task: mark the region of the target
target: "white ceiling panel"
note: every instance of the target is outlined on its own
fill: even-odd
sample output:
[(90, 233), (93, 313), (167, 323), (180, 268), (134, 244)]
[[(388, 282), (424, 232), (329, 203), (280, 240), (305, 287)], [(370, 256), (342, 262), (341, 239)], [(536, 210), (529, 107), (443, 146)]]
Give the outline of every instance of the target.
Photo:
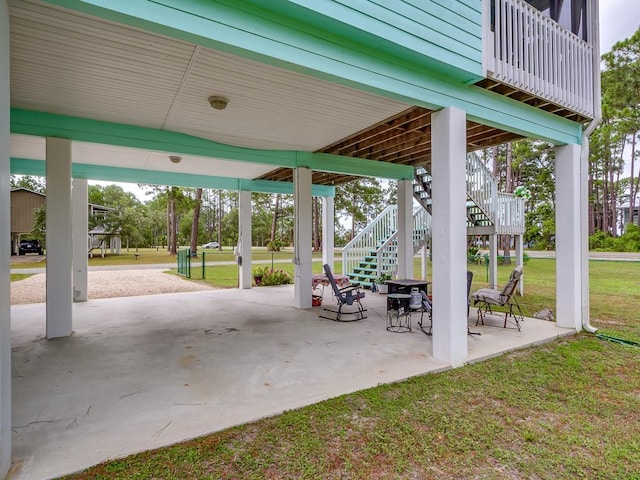
[[(33, 0), (16, 0), (11, 2), (11, 105), (16, 107), (154, 128), (164, 128), (232, 145), (262, 149), (291, 149), (313, 151), (339, 140), (406, 109), (408, 105), (260, 63), (56, 7)], [(224, 95), (230, 100), (227, 110), (212, 110), (206, 99), (211, 95)]]
[[(243, 162), (236, 162), (215, 158), (196, 156), (181, 155), (182, 160), (177, 164), (170, 162), (169, 153), (82, 142), (72, 142), (72, 163), (108, 166), (119, 168), (136, 169), (233, 178), (253, 179), (271, 171), (275, 167), (271, 165), (255, 164)], [(46, 160), (46, 139), (39, 137), (12, 134), (10, 138), (10, 152), (12, 158), (20, 158), (34, 160)]]
[[(168, 129), (185, 131), (194, 135), (207, 137), (224, 143), (255, 148), (317, 150), (351, 133), (356, 132), (406, 109), (407, 105), (306, 76), (220, 52), (202, 49), (198, 56), (175, 106), (168, 118), (167, 125)], [(210, 95), (220, 95), (229, 98), (229, 104), (226, 110), (213, 110), (207, 100)]]
[(226, 160), (207, 157), (180, 155), (182, 159), (178, 164), (172, 163), (169, 158), (170, 154), (163, 152), (156, 152), (140, 149), (136, 149), (80, 142), (73, 142), (72, 150), (74, 163), (80, 163), (94, 165), (105, 165), (117, 167), (188, 174), (251, 179), (273, 170), (273, 166), (267, 165), (234, 162)]
[(46, 156), (46, 142), (44, 138), (32, 136), (11, 134), (10, 137), (10, 156), (13, 158), (19, 158), (31, 160), (45, 160)]
[(193, 45), (154, 35), (34, 2), (18, 1), (11, 4), (11, 98), (12, 106), (157, 128), (161, 127), (172, 103), (195, 48)]

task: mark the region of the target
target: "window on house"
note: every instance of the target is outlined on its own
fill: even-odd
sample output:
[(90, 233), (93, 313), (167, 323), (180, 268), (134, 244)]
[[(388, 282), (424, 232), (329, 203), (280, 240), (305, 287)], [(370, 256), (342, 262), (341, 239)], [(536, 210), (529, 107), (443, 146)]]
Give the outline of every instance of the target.
[(583, 40), (587, 41), (587, 0), (524, 0), (529, 4), (551, 18)]

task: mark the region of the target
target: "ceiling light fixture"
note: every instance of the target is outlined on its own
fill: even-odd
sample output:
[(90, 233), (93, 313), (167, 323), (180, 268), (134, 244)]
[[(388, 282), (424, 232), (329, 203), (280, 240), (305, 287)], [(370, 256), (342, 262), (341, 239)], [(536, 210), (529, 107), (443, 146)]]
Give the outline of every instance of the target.
[(172, 163), (177, 164), (181, 162), (182, 158), (181, 156), (171, 155), (170, 154), (169, 158)]
[(217, 110), (222, 110), (226, 109), (227, 106), (229, 101), (227, 98), (220, 96), (211, 96), (207, 98), (209, 102), (211, 106), (211, 107)]

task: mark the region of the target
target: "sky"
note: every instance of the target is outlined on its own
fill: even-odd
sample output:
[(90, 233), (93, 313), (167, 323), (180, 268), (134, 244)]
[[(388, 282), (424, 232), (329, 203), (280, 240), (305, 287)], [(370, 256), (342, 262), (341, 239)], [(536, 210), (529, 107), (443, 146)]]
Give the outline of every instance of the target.
[[(630, 37), (640, 26), (640, 0), (600, 0), (600, 54), (610, 51), (615, 43)], [(145, 201), (150, 198), (136, 184), (120, 183), (116, 183), (126, 191), (134, 193), (141, 201)], [(100, 182), (90, 181), (91, 184), (107, 185), (114, 182)]]
[(640, 26), (640, 1), (636, 0), (600, 0), (600, 48), (601, 54), (610, 51), (612, 47), (616, 42), (630, 37)]

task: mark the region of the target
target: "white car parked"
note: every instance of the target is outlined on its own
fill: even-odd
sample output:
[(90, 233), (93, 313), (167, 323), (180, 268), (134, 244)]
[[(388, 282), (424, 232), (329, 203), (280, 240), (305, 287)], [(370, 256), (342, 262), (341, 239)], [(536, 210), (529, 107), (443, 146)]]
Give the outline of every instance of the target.
[(219, 243), (215, 241), (213, 241), (202, 245), (203, 250), (204, 249), (208, 249), (212, 248), (215, 249), (219, 248)]

